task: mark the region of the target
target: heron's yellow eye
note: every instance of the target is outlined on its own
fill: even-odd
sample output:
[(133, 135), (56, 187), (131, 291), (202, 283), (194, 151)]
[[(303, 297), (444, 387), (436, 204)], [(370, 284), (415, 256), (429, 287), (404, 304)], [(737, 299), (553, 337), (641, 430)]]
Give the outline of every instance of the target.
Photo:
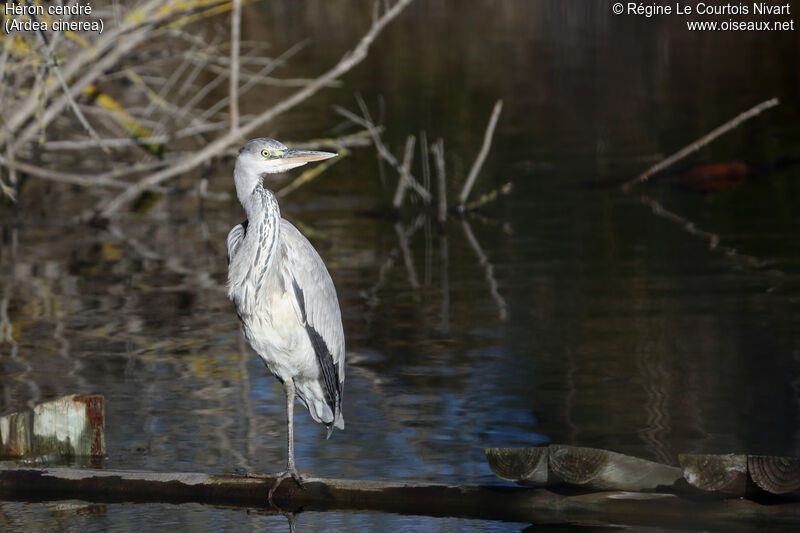
[(261, 151), (261, 155), (266, 158), (270, 158), (272, 155), (272, 154), (269, 149), (265, 149)]

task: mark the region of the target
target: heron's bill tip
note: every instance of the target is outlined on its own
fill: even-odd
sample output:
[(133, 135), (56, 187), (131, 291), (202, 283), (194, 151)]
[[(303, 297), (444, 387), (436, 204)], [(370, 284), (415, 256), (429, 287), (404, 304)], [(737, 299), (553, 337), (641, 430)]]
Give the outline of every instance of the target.
[(288, 160), (307, 162), (318, 161), (327, 159), (338, 156), (338, 153), (333, 153), (320, 151), (300, 150), (289, 150), (283, 155), (283, 159)]

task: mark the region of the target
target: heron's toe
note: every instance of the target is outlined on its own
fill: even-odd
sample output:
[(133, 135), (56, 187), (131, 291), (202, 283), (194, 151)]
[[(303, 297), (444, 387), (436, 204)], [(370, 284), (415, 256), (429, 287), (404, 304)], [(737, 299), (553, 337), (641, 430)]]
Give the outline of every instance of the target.
[(274, 493), (284, 480), (291, 477), (300, 487), (304, 487), (303, 480), (299, 473), (295, 469), (291, 469), (284, 472), (278, 475), (273, 485), (270, 489), (268, 495), (268, 500), (271, 506), (278, 508), (278, 506), (274, 504), (273, 497)]

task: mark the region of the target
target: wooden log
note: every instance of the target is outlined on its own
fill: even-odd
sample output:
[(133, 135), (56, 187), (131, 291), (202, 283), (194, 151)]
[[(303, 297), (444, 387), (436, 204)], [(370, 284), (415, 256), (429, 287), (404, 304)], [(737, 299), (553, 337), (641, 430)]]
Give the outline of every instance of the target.
[(549, 449), (546, 445), (538, 447), (514, 448), (488, 448), (484, 450), (490, 467), (495, 474), (502, 479), (514, 482), (521, 485), (545, 487), (550, 484), (548, 473)]
[(746, 491), (747, 479), (747, 456), (735, 454), (718, 455), (704, 454), (683, 454), (678, 456), (683, 473), (683, 477), (691, 486), (706, 492), (716, 493), (725, 496), (743, 497)]
[(104, 422), (104, 405), (103, 396), (88, 394), (74, 394), (48, 402), (36, 405), (33, 410), (7, 415), (0, 418), (0, 440), (2, 444), (0, 455), (8, 457), (19, 457), (49, 455), (80, 457), (85, 456), (99, 457), (105, 455)]
[(769, 456), (747, 455), (747, 469), (751, 480), (761, 489), (771, 494), (780, 495), (800, 492), (800, 459), (793, 457), (781, 457)]
[(590, 489), (599, 490), (652, 491), (673, 487), (681, 477), (680, 469), (639, 458), (601, 449), (561, 445), (549, 445), (549, 466), (551, 482), (562, 479), (566, 484), (579, 485)]
[[(302, 488), (290, 479), (284, 481), (275, 494), (275, 502), (286, 511), (355, 510), (499, 520), (545, 524), (618, 524), (666, 527), (670, 525), (731, 531), (751, 531), (755, 526), (800, 528), (800, 503), (788, 502), (766, 505), (743, 499), (699, 501), (668, 494), (613, 491), (566, 496), (544, 489), (489, 486), (462, 486), (425, 483), (346, 480), (306, 478)], [(56, 468), (40, 469), (23, 469), (0, 466), (0, 495), (6, 499), (25, 499), (52, 500), (75, 499), (99, 503), (117, 502), (202, 503), (218, 505), (269, 508), (266, 495), (276, 478), (269, 476), (263, 478), (195, 473), (163, 473)]]

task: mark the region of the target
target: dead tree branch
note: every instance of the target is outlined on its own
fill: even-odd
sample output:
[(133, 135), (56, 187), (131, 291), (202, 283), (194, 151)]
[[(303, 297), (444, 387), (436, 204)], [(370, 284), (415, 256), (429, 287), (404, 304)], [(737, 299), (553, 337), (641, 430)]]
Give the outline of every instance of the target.
[(622, 186), (623, 191), (627, 191), (634, 185), (647, 181), (650, 177), (705, 146), (718, 137), (734, 129), (744, 122), (758, 115), (763, 111), (779, 104), (778, 98), (773, 98), (759, 104), (748, 110), (739, 114), (731, 120), (716, 128), (701, 138), (656, 164), (638, 176), (626, 182)]
[(345, 53), (339, 62), (312, 82), (249, 121), (248, 125), (242, 126), (214, 140), (202, 150), (177, 162), (169, 167), (146, 178), (133, 185), (109, 202), (100, 204), (96, 208), (95, 216), (104, 219), (110, 218), (147, 188), (161, 183), (166, 180), (195, 168), (220, 154), (229, 146), (240, 142), (263, 125), (307, 99), (333, 80), (338, 78), (361, 62), (366, 56), (372, 44), (384, 28), (405, 9), (412, 0), (398, 0), (375, 21), (352, 51)]
[(465, 182), (459, 195), (459, 211), (463, 212), (465, 204), (482, 166), (490, 150), (495, 128), (502, 110), (502, 100), (498, 100), (495, 104), (484, 134), (483, 142), (480, 150), (472, 166)]

